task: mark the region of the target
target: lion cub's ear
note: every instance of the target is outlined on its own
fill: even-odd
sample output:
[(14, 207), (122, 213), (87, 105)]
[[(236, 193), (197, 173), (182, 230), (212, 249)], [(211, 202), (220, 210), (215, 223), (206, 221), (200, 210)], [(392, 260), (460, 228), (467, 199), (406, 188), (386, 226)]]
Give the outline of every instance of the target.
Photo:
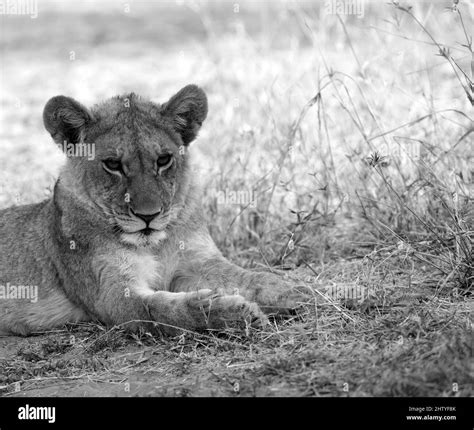
[(74, 99), (63, 96), (55, 96), (49, 100), (45, 106), (43, 113), (43, 120), (45, 128), (51, 135), (53, 139), (57, 144), (70, 143), (77, 143), (83, 140), (86, 127), (89, 122), (92, 121), (92, 116), (86, 108)]
[(176, 94), (166, 103), (162, 107), (162, 115), (171, 119), (176, 130), (180, 135), (184, 144), (187, 145), (195, 139), (200, 128), (207, 115), (208, 110), (207, 97), (202, 89), (195, 85), (187, 85)]

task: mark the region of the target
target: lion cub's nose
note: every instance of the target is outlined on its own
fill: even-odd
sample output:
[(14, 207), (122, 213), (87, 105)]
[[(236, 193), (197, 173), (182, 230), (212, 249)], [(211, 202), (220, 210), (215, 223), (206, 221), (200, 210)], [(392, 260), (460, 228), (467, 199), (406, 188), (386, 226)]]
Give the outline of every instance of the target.
[(147, 225), (162, 212), (162, 209), (161, 209), (157, 212), (153, 214), (144, 214), (138, 213), (132, 210), (130, 211), (137, 217), (143, 220)]

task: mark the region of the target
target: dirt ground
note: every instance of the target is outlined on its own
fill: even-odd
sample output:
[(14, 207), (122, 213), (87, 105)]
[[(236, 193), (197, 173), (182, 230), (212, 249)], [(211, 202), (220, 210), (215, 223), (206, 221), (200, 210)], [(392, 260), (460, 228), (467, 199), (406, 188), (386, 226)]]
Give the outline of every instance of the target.
[[(28, 338), (0, 337), (0, 392), (5, 396), (315, 396), (470, 396), (474, 394), (472, 383), (472, 344), (471, 327), (472, 303), (463, 300), (454, 302), (442, 294), (435, 295), (428, 287), (408, 287), (405, 276), (399, 274), (374, 295), (363, 300), (334, 300), (328, 289), (318, 288), (319, 293), (301, 297), (305, 303), (300, 315), (286, 320), (273, 320), (270, 327), (245, 333), (234, 331), (222, 333), (185, 333), (173, 338), (156, 338), (149, 334), (131, 335), (117, 329), (107, 330), (100, 325), (86, 324)], [(353, 263), (345, 263), (331, 269), (345, 272), (357, 270)], [(348, 284), (339, 283), (339, 289)]]

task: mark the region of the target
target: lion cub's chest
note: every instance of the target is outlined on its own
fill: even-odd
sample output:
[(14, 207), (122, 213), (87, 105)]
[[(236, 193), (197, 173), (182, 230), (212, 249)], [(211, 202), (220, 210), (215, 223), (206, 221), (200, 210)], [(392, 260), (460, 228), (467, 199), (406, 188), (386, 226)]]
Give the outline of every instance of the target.
[[(119, 249), (112, 253), (102, 257), (100, 263), (102, 267), (101, 274), (114, 272), (115, 281), (122, 285), (126, 285), (132, 291), (141, 296), (147, 296), (152, 294), (158, 290), (167, 290), (171, 281), (174, 265), (172, 260), (161, 258), (149, 251), (145, 250), (137, 250)], [(108, 282), (102, 275), (100, 282)]]
[(153, 294), (159, 287), (160, 280), (162, 279), (164, 270), (158, 262), (155, 256), (147, 253), (131, 251), (124, 253), (121, 271), (123, 271), (125, 277), (131, 281), (130, 287), (138, 294), (142, 296)]

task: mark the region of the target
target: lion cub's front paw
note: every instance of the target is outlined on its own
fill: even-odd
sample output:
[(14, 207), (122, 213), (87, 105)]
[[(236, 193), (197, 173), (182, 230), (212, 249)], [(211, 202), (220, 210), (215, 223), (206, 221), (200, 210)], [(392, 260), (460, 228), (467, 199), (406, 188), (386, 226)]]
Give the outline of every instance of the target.
[(288, 283), (285, 283), (286, 289), (281, 292), (277, 299), (281, 305), (281, 307), (285, 309), (291, 313), (298, 310), (302, 306), (305, 301), (304, 290), (300, 287), (296, 285)]
[(228, 327), (243, 327), (247, 326), (262, 327), (268, 324), (268, 320), (265, 314), (260, 310), (259, 306), (255, 303), (248, 301), (243, 297), (239, 295), (225, 295), (215, 297), (210, 301), (206, 316), (206, 322), (209, 328), (216, 329), (220, 329)]
[(204, 289), (195, 292), (187, 293), (187, 305), (189, 313), (197, 323), (199, 328), (220, 329), (233, 326), (243, 326), (250, 325), (256, 327), (262, 327), (268, 323), (267, 318), (256, 303), (250, 302), (240, 295), (220, 295), (213, 291)]
[(248, 301), (240, 295), (221, 295), (209, 289), (202, 289), (194, 292), (182, 292), (178, 293), (164, 292), (158, 292), (148, 299), (147, 308), (152, 319), (161, 325), (161, 330), (169, 334), (177, 334), (180, 328), (191, 330), (222, 329), (229, 327), (238, 327), (243, 328), (248, 326), (261, 327), (267, 324), (268, 320), (257, 304)]
[(286, 281), (274, 276), (265, 279), (257, 297), (257, 301), (264, 312), (268, 314), (288, 315), (295, 314), (302, 306), (305, 300), (303, 292), (299, 286), (290, 282)]

